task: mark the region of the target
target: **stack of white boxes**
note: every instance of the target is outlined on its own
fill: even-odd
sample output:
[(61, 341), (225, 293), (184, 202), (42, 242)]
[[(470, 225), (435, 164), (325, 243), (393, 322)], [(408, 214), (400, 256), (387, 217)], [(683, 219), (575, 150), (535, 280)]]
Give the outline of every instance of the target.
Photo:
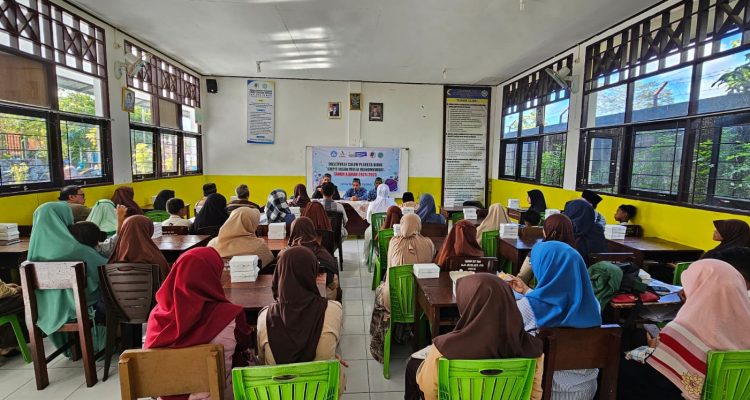
[(500, 238), (507, 239), (517, 239), (519, 232), (519, 228), (518, 224), (512, 223), (507, 223), (505, 224), (500, 224), (499, 229), (499, 234)]
[(624, 225), (612, 224), (606, 224), (604, 231), (605, 238), (612, 240), (625, 240), (626, 228)]
[(417, 279), (430, 279), (439, 278), (440, 268), (437, 264), (433, 263), (428, 263), (424, 264), (414, 264), (413, 269), (414, 274)]
[(561, 211), (558, 209), (546, 209), (544, 218), (546, 219), (553, 215), (558, 214), (560, 214)]
[(393, 228), (394, 236), (399, 236), (400, 234), (400, 224), (393, 224)]
[(18, 225), (15, 223), (0, 223), (0, 245), (9, 245), (14, 244), (20, 242), (20, 234), (18, 230)]
[(276, 223), (270, 223), (268, 226), (268, 237), (270, 240), (277, 239), (286, 239), (286, 223), (282, 222)]
[(162, 227), (161, 222), (153, 222), (154, 228), (154, 232), (152, 236), (152, 238), (158, 238), (162, 236)]
[(290, 207), (289, 206), (290, 210), (295, 217), (295, 219), (300, 218), (301, 214), (301, 212), (300, 207)]
[(460, 270), (458, 271), (451, 271), (449, 274), (451, 279), (453, 283), (453, 291), (455, 297), (456, 291), (456, 282), (463, 277), (475, 274), (475, 272), (471, 271), (466, 271)]
[(477, 214), (477, 209), (475, 208), (465, 208), (463, 209), (464, 219), (470, 220), (474, 220), (478, 219)]
[(517, 209), (520, 208), (520, 200), (518, 199), (508, 199), (508, 204), (507, 208), (513, 208)]
[(259, 262), (259, 259), (257, 255), (247, 255), (243, 256), (233, 256), (229, 262), (230, 274), (231, 282), (254, 282), (257, 278), (259, 270), (258, 266)]

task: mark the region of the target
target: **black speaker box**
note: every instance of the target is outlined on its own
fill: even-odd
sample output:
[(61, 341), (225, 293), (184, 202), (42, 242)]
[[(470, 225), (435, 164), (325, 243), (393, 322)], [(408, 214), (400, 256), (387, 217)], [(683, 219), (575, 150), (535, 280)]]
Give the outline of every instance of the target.
[(210, 93), (217, 93), (218, 91), (218, 84), (216, 79), (207, 79), (206, 82), (207, 91)]

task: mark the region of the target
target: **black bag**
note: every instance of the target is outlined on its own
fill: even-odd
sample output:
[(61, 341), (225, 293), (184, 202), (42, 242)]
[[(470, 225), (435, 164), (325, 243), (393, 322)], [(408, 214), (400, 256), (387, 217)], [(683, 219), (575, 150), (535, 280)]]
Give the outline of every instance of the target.
[(613, 263), (622, 269), (623, 275), (620, 287), (620, 292), (632, 293), (636, 294), (645, 292), (647, 289), (647, 285), (642, 282), (638, 275), (640, 268), (631, 262), (624, 262), (620, 263)]

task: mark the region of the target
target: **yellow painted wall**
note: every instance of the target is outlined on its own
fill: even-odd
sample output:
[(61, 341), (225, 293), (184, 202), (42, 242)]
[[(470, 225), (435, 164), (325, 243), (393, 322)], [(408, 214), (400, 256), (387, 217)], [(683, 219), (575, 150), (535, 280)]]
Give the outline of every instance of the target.
[[(630, 204), (636, 206), (638, 210), (637, 216), (632, 222), (641, 225), (644, 230), (644, 236), (657, 237), (695, 247), (706, 249), (714, 248), (718, 243), (711, 240), (714, 229), (712, 221), (722, 219), (739, 219), (750, 223), (750, 217), (733, 214), (669, 205), (646, 201), (641, 201), (602, 195), (603, 200), (599, 205), (597, 210), (604, 215), (608, 222), (614, 223), (614, 215), (620, 204)], [(495, 179), (492, 183), (492, 203), (498, 202), (506, 206), (508, 198), (516, 198), (521, 200), (522, 207), (526, 203), (527, 191), (533, 189), (539, 189), (544, 193), (548, 208), (563, 208), (567, 201), (580, 197), (580, 192), (549, 187)]]

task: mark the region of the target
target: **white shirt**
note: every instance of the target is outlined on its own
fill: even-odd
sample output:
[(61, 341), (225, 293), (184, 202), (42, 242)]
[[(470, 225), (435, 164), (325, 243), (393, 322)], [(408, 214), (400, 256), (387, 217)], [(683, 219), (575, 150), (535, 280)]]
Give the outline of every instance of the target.
[(191, 224), (190, 220), (184, 219), (179, 216), (175, 215), (170, 215), (170, 218), (162, 222), (161, 226), (182, 226), (190, 228)]

